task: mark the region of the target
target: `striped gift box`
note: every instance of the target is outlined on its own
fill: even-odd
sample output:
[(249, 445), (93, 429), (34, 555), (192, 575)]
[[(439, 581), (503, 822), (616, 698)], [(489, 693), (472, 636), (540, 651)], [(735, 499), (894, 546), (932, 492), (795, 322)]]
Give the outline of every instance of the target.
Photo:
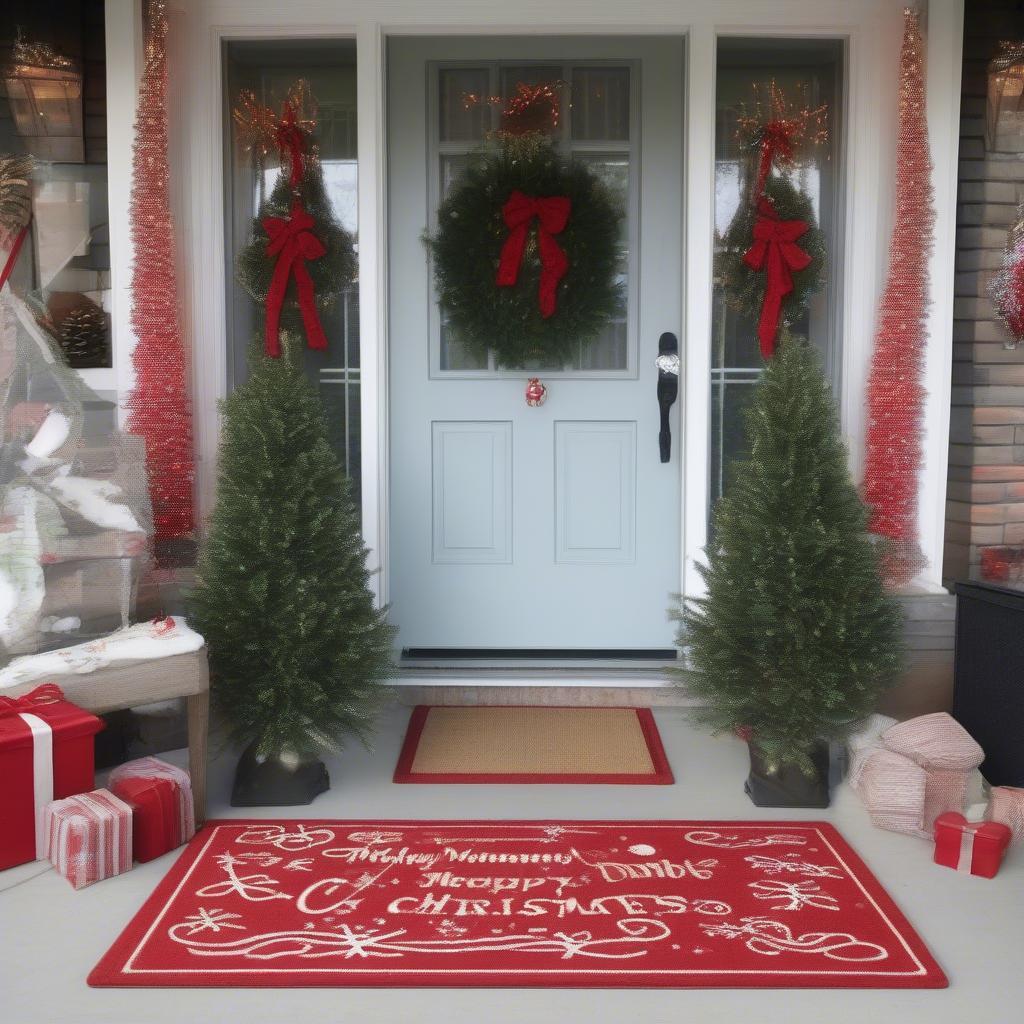
[(132, 810), (128, 805), (105, 788), (48, 803), (44, 813), (43, 826), (46, 839), (46, 855), (56, 870), (66, 878), (76, 890), (95, 882), (128, 871), (132, 865)]
[(111, 771), (108, 781), (109, 788), (117, 794), (120, 783), (131, 779), (168, 779), (174, 786), (177, 799), (179, 834), (172, 846), (180, 845), (190, 840), (195, 833), (195, 821), (193, 800), (189, 775), (186, 771), (154, 757), (145, 757), (118, 766)]

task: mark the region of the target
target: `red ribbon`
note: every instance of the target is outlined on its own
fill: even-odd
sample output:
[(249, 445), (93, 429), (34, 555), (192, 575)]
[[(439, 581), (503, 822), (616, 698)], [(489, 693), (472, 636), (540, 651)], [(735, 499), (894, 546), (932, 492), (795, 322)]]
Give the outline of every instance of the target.
[(538, 248), (541, 265), (541, 272), (538, 292), (540, 313), (544, 319), (549, 318), (556, 312), (556, 287), (569, 268), (569, 259), (553, 237), (565, 230), (570, 214), (572, 201), (567, 197), (532, 197), (514, 189), (502, 209), (503, 219), (510, 232), (502, 248), (496, 282), (499, 287), (514, 286), (517, 281), (529, 228), (536, 217)]
[(811, 257), (795, 243), (809, 228), (809, 223), (799, 220), (781, 221), (769, 199), (762, 197), (758, 203), (758, 216), (753, 229), (754, 243), (743, 256), (744, 262), (755, 271), (766, 270), (766, 285), (758, 331), (762, 356), (767, 359), (774, 353), (783, 298), (794, 288), (791, 271), (804, 269), (811, 263)]
[(775, 120), (765, 125), (761, 135), (761, 154), (756, 187), (753, 195), (759, 200), (762, 196), (768, 176), (777, 154), (784, 164), (792, 161), (794, 153), (792, 124), (782, 120)]
[(0, 717), (6, 717), (25, 712), (30, 712), (34, 708), (59, 702), (64, 700), (64, 694), (60, 687), (53, 683), (46, 683), (19, 697), (13, 698), (5, 696), (0, 696)]
[(304, 145), (304, 139), (303, 134), (296, 120), (296, 113), (291, 104), (285, 104), (282, 117), (275, 128), (275, 141), (282, 154), (288, 152), (291, 164), (290, 183), (293, 188), (297, 187), (301, 181), (302, 162)]
[(6, 283), (16, 264), (20, 250), (27, 235), (28, 225), (24, 225), (18, 232), (12, 245), (7, 259), (0, 273), (0, 289)]
[(277, 258), (266, 301), (265, 349), (268, 355), (275, 358), (280, 356), (279, 321), (290, 276), (295, 277), (299, 306), (310, 349), (327, 349), (327, 341), (316, 310), (314, 284), (305, 265), (306, 261), (322, 258), (326, 251), (325, 246), (311, 231), (315, 220), (296, 202), (288, 218), (266, 217), (261, 223), (269, 238), (266, 255)]

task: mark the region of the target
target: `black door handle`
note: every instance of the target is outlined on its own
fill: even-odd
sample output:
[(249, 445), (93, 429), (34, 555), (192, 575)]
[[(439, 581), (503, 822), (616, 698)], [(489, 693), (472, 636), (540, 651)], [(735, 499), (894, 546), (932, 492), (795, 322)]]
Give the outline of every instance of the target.
[(658, 376), (656, 393), (660, 411), (659, 451), (661, 463), (669, 463), (671, 455), (671, 436), (669, 416), (670, 408), (678, 398), (680, 363), (677, 338), (672, 332), (664, 332), (659, 339), (659, 353), (656, 361)]

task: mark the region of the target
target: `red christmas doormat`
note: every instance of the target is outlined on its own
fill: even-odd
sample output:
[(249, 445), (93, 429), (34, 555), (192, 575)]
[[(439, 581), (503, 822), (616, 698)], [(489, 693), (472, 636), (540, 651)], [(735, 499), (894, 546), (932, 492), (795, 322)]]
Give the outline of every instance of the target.
[(820, 822), (492, 822), (219, 821), (200, 832), (88, 979), (91, 985), (162, 986), (460, 986), (651, 987), (728, 986), (773, 987), (943, 987), (947, 979), (901, 913), (835, 828)]

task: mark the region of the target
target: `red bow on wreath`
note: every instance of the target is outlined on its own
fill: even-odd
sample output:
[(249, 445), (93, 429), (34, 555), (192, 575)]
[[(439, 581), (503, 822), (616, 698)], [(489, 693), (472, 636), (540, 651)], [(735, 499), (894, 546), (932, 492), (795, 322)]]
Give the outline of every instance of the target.
[(567, 197), (531, 197), (515, 189), (502, 208), (503, 219), (510, 232), (502, 248), (496, 282), (500, 288), (516, 285), (529, 229), (534, 219), (538, 222), (537, 233), (541, 270), (538, 293), (540, 313), (544, 319), (551, 317), (556, 312), (556, 290), (559, 282), (569, 268), (569, 260), (553, 236), (565, 230), (571, 211), (571, 200)]
[(320, 259), (326, 252), (324, 245), (310, 230), (315, 220), (296, 202), (287, 219), (267, 217), (261, 223), (269, 238), (266, 254), (277, 258), (266, 301), (265, 349), (268, 355), (275, 358), (280, 355), (279, 320), (290, 277), (294, 276), (300, 310), (310, 349), (327, 349), (327, 340), (317, 314), (314, 284), (305, 265), (307, 260)]
[(795, 243), (811, 227), (807, 222), (798, 220), (781, 221), (770, 200), (763, 196), (758, 203), (758, 215), (753, 228), (754, 243), (743, 256), (744, 262), (755, 271), (766, 270), (766, 286), (758, 328), (762, 356), (767, 359), (774, 353), (782, 302), (786, 295), (793, 291), (792, 271), (804, 270), (811, 262), (811, 257)]

